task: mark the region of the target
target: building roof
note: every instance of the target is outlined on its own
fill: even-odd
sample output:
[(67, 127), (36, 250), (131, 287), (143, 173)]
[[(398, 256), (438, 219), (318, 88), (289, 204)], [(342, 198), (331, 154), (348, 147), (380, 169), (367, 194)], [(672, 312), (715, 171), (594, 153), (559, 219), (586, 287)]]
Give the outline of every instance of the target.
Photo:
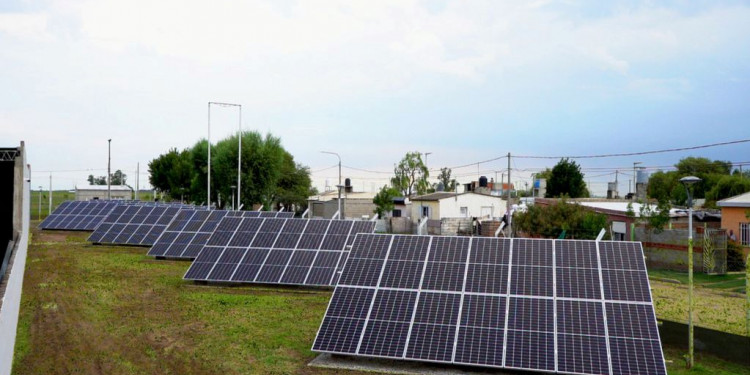
[[(75, 190), (82, 191), (93, 191), (102, 192), (100, 191), (106, 192), (109, 188), (105, 185), (86, 185), (80, 186), (76, 185)], [(125, 185), (111, 185), (111, 191), (115, 191), (132, 192), (131, 188)]]
[(749, 192), (721, 200), (718, 201), (717, 204), (720, 207), (750, 207), (750, 192)]
[[(628, 211), (628, 204), (632, 204), (632, 208), (635, 217), (640, 217), (640, 211), (644, 204), (636, 202), (620, 201), (577, 201), (578, 204), (598, 210), (602, 210), (624, 214)], [(670, 217), (676, 217), (686, 215), (680, 213), (680, 210), (672, 208), (670, 211)], [(651, 204), (652, 209), (655, 209), (655, 205)]]
[(471, 194), (489, 198), (502, 199), (502, 197), (487, 194), (483, 194), (472, 192), (466, 192), (457, 194), (453, 192), (437, 192), (433, 193), (427, 194), (415, 197), (411, 199), (412, 202), (419, 201), (438, 201), (449, 198), (453, 198), (457, 196), (463, 196), (461, 195)]

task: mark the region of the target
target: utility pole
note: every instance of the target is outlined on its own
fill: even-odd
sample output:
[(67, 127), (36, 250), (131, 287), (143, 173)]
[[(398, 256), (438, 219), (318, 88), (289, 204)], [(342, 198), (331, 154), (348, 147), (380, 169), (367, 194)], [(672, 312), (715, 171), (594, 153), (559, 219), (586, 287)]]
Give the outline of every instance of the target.
[(111, 200), (111, 139), (108, 139), (108, 171), (107, 175), (108, 195), (107, 193), (108, 200)]
[[(512, 188), (511, 181), (511, 154), (509, 151), (507, 155), (508, 161), (508, 186), (509, 184), (507, 199), (506, 203), (507, 223), (510, 227), (511, 223), (511, 210), (510, 212), (511, 204), (511, 192)], [(509, 237), (512, 237), (512, 228), (509, 232)]]
[(619, 198), (619, 185), (618, 178), (619, 170), (616, 170), (615, 175), (616, 173), (615, 186), (615, 197), (613, 198)]
[(139, 162), (137, 163), (136, 176), (136, 182), (135, 199), (136, 201), (139, 200)]
[(42, 195), (42, 187), (40, 184), (39, 189), (39, 196), (38, 213), (38, 220), (41, 220), (41, 213)]
[(52, 212), (52, 175), (50, 172), (49, 181), (49, 203), (48, 214), (49, 216)]

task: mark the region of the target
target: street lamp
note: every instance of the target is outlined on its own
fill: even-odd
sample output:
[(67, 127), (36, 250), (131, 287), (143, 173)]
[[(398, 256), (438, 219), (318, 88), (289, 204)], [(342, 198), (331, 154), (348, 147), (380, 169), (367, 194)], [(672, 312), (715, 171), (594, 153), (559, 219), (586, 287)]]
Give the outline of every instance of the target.
[(237, 187), (236, 185), (232, 185), (231, 187), (232, 191), (232, 202), (231, 204), (232, 210), (235, 210), (235, 205), (234, 192)]
[(107, 177), (108, 193), (108, 200), (111, 200), (111, 140), (113, 139), (108, 139), (108, 173)]
[(338, 188), (338, 205), (339, 219), (341, 219), (341, 185), (342, 187), (341, 178), (341, 159), (339, 154), (334, 152), (326, 151), (321, 151), (321, 153), (330, 154), (335, 155), (338, 159), (338, 178), (339, 182), (337, 186)]
[(690, 191), (690, 186), (702, 180), (700, 178), (693, 176), (688, 176), (680, 179), (680, 181), (684, 186), (687, 194), (688, 202), (689, 225), (688, 244), (688, 280), (689, 284), (688, 295), (688, 307), (689, 343), (688, 364), (688, 368), (692, 368), (694, 364), (693, 315), (693, 256), (692, 211), (692, 195)]

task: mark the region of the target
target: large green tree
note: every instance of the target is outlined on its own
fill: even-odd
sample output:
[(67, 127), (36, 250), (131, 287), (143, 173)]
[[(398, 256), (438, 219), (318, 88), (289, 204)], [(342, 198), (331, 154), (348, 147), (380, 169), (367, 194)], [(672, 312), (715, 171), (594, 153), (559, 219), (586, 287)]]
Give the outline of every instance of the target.
[(588, 197), (589, 193), (584, 182), (584, 177), (580, 170), (580, 166), (575, 161), (571, 161), (566, 158), (562, 158), (553, 168), (547, 181), (546, 193), (545, 197), (549, 198), (567, 196), (571, 198)]
[(697, 176), (702, 180), (692, 187), (693, 198), (706, 198), (705, 207), (714, 207), (718, 200), (730, 197), (748, 191), (747, 185), (737, 172), (732, 176), (731, 163), (727, 161), (713, 160), (701, 157), (688, 157), (680, 160), (675, 166), (676, 170), (666, 172), (660, 171), (652, 174), (649, 180), (647, 193), (649, 197), (661, 201), (667, 200), (675, 205), (685, 205), (687, 200), (685, 189), (679, 180), (683, 177), (690, 176)]
[(394, 169), (394, 176), (391, 180), (391, 185), (407, 197), (415, 195), (421, 195), (426, 193), (429, 187), (427, 179), (429, 176), (429, 171), (422, 159), (421, 152), (408, 152)]

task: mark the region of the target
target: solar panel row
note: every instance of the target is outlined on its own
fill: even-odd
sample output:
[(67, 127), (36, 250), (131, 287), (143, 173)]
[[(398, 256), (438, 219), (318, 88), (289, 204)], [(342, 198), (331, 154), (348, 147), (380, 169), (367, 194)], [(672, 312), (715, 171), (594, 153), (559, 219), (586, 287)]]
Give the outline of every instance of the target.
[(156, 205), (152, 204), (142, 205), (136, 205), (120, 204), (115, 207), (88, 239), (89, 242), (98, 243), (144, 245), (148, 246), (152, 245), (179, 211), (188, 206), (180, 205)]
[(56, 230), (94, 230), (106, 216), (118, 203), (114, 201), (92, 200), (87, 201), (65, 201), (39, 225), (41, 229)]
[(150, 249), (147, 255), (159, 257), (166, 257), (178, 259), (193, 259), (199, 254), (220, 221), (225, 216), (258, 217), (266, 216), (271, 217), (293, 217), (294, 212), (272, 212), (215, 210), (202, 212), (186, 209), (180, 211)]
[(313, 351), (388, 358), (579, 374), (666, 374), (640, 243), (521, 239), (378, 235), (358, 235), (313, 345)]
[(348, 254), (345, 246), (352, 243), (357, 233), (373, 233), (375, 222), (344, 220), (323, 220), (235, 217), (223, 217), (200, 253), (186, 273), (184, 279), (195, 280), (251, 283), (269, 283), (330, 286), (337, 284), (338, 272), (346, 261)]

